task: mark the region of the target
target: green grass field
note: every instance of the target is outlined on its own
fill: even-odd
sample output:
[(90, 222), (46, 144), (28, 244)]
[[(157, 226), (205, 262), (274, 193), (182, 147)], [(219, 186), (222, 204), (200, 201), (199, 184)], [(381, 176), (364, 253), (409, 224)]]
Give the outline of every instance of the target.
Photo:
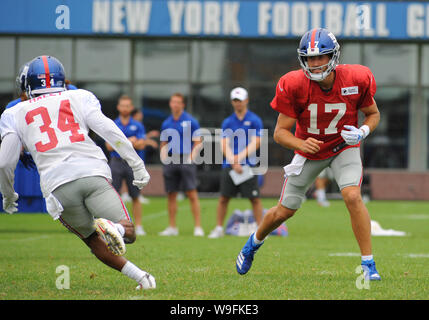
[[(51, 299), (72, 300), (76, 299), (167, 300), (240, 300), (333, 299), (429, 299), (429, 204), (424, 202), (388, 202), (372, 201), (367, 204), (373, 220), (378, 221), (383, 228), (405, 231), (410, 234), (405, 237), (373, 237), (373, 250), (382, 281), (370, 284), (370, 289), (357, 289), (356, 280), (359, 276), (354, 270), (360, 265), (359, 251), (352, 232), (348, 214), (342, 201), (332, 201), (331, 208), (321, 208), (312, 200), (305, 202), (299, 212), (287, 222), (289, 237), (270, 237), (256, 255), (252, 270), (245, 276), (237, 275), (234, 260), (247, 238), (228, 236), (219, 239), (197, 238), (193, 236), (193, 223), (187, 199), (179, 203), (178, 224), (180, 235), (176, 237), (163, 237), (156, 235), (167, 226), (166, 198), (150, 198), (150, 204), (144, 206), (143, 224), (148, 235), (141, 237), (132, 245), (128, 245), (126, 257), (144, 270), (153, 274), (157, 281), (157, 289), (143, 292), (135, 290), (136, 283), (99, 262), (76, 236), (67, 231), (59, 222), (55, 222), (46, 214), (0, 214), (0, 300), (19, 299)], [(201, 199), (203, 226), (207, 235), (215, 223), (216, 199)], [(64, 273), (56, 273), (57, 266), (66, 265), (70, 271), (70, 289), (60, 290), (56, 288), (56, 279)], [(250, 209), (248, 200), (236, 199), (230, 203), (229, 214), (235, 209)], [(277, 199), (263, 199), (264, 207), (268, 208), (276, 203)]]

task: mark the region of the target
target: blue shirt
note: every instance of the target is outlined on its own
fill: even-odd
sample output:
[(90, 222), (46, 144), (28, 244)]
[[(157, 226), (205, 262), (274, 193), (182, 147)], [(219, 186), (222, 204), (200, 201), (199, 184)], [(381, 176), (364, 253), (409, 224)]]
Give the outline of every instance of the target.
[(9, 102), (5, 108), (6, 109), (8, 109), (12, 107), (21, 102), (21, 98), (18, 98), (14, 100), (10, 102)]
[(172, 115), (170, 116), (162, 123), (160, 141), (168, 141), (171, 147), (169, 151), (169, 155), (174, 154), (191, 154), (193, 144), (192, 137), (200, 136), (199, 132), (195, 132), (200, 128), (198, 121), (189, 114), (184, 111), (181, 115), (178, 120), (175, 120)]
[[(124, 125), (121, 121), (119, 116), (118, 118), (114, 120), (115, 123), (124, 134), (127, 138), (134, 136), (138, 139), (144, 139), (146, 138), (146, 134), (145, 129), (142, 123), (139, 122), (130, 117), (128, 124)], [(136, 150), (136, 151), (143, 160), (144, 157), (144, 150)], [(111, 157), (120, 157), (120, 156), (116, 151), (112, 151), (110, 154)]]
[[(239, 119), (235, 113), (234, 113), (224, 120), (222, 124), (222, 138), (230, 138), (230, 147), (234, 154), (235, 155), (239, 154), (242, 150), (244, 150), (250, 142), (253, 136), (261, 137), (262, 133), (263, 125), (261, 118), (251, 111), (249, 109), (242, 120)], [(254, 154), (247, 157), (246, 160), (246, 164), (250, 166), (256, 166), (256, 151)], [(222, 167), (225, 168), (231, 167), (225, 158), (224, 158)]]

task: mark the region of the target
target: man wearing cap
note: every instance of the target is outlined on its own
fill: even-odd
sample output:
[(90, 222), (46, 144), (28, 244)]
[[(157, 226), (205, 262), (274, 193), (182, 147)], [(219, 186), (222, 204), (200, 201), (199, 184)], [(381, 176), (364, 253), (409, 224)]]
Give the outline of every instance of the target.
[[(261, 118), (248, 109), (248, 93), (245, 88), (237, 87), (232, 90), (230, 96), (234, 112), (222, 122), (222, 134), (221, 149), (224, 156), (221, 178), (220, 189), (220, 196), (217, 209), (217, 225), (209, 235), (209, 238), (218, 238), (224, 235), (223, 226), (229, 202), (232, 197), (236, 197), (239, 191), (242, 197), (249, 199), (252, 205), (253, 212), (257, 225), (262, 219), (262, 205), (259, 195), (259, 190), (258, 179), (256, 175), (247, 174), (249, 167), (256, 166), (256, 152), (260, 146), (260, 139), (262, 132), (263, 126)], [(248, 176), (245, 181), (237, 184), (238, 180), (234, 181), (231, 175), (231, 171), (235, 171), (236, 176), (244, 175)]]

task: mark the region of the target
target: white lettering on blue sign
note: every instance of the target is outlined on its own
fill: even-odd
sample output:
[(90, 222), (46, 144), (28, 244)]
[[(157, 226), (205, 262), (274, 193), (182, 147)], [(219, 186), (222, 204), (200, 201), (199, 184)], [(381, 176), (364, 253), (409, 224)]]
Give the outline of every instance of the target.
[(93, 0), (92, 28), (93, 32), (108, 33), (117, 33), (121, 34), (126, 32), (144, 34), (148, 32), (151, 15), (152, 1), (107, 1)]

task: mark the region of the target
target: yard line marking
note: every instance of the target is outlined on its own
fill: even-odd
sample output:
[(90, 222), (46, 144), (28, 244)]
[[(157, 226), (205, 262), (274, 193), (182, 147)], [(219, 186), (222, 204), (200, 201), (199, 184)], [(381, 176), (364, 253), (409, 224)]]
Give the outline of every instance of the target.
[(406, 254), (407, 257), (414, 258), (429, 258), (429, 254), (417, 254), (409, 253), (411, 254)]
[[(168, 210), (164, 210), (156, 212), (146, 215), (143, 214), (142, 219), (143, 220), (149, 220), (156, 219), (160, 217), (164, 216), (168, 214)], [(185, 207), (187, 206), (180, 206), (179, 204), (177, 211), (180, 212), (187, 208)]]
[(4, 241), (23, 242), (29, 241), (40, 240), (46, 239), (52, 237), (47, 235), (42, 235), (40, 236), (30, 237), (19, 239), (0, 239), (0, 241)]
[(347, 256), (353, 257), (356, 256), (360, 256), (360, 254), (359, 253), (355, 253), (350, 252), (346, 253), (330, 253), (329, 256), (342, 256), (340, 257)]
[(429, 219), (429, 215), (427, 214), (410, 214), (408, 215), (403, 215), (404, 218), (409, 219), (420, 220), (424, 220)]

